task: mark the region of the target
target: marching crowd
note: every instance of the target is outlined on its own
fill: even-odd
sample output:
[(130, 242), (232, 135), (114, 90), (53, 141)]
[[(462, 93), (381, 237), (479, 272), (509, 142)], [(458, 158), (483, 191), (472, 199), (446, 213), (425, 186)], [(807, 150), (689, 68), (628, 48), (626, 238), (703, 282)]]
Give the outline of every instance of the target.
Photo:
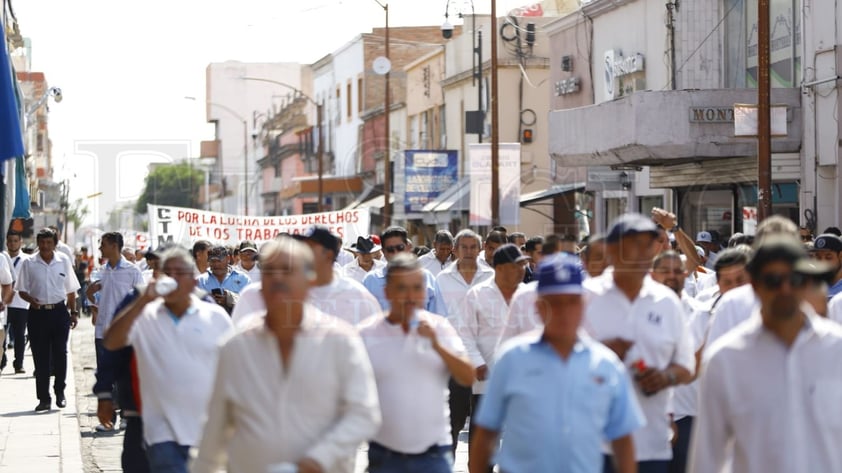
[(190, 250), (175, 246), (147, 251), (137, 262), (119, 232), (105, 233), (100, 242), (102, 265), (68, 251), (53, 229), (40, 230), (34, 255), (21, 253), (21, 236), (10, 233), (0, 267), (1, 304), (7, 305), (15, 373), (24, 373), (23, 350), (26, 330), (33, 355), (39, 412), (51, 409), (50, 376), (57, 408), (64, 407), (67, 334), (78, 323), (78, 307), (91, 307), (95, 333), (99, 430), (125, 428), (122, 462), (124, 472), (245, 472), (268, 473), (353, 472), (358, 447), (368, 444), (368, 472), (451, 472), (458, 435), (468, 423), (470, 472), (505, 472), (840, 472), (842, 467), (842, 240), (834, 227), (817, 236), (778, 215), (762, 221), (753, 236), (735, 234), (725, 243), (713, 232), (701, 231), (693, 239), (678, 226), (676, 216), (656, 207), (651, 215), (625, 214), (604, 233), (580, 242), (568, 236), (531, 237), (496, 227), (483, 237), (471, 230), (436, 232), (430, 248), (414, 246), (405, 229), (396, 226), (349, 243), (319, 225), (299, 235), (283, 234), (260, 245), (245, 240), (233, 249), (198, 240)]

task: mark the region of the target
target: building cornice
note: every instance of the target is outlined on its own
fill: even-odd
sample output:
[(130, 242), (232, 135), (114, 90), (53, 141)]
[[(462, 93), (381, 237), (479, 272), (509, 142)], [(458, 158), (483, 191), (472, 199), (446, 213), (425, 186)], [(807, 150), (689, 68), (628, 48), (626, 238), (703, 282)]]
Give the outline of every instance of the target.
[(592, 18), (607, 13), (625, 5), (635, 1), (636, 0), (591, 0), (591, 1), (582, 5), (581, 10), (586, 16)]

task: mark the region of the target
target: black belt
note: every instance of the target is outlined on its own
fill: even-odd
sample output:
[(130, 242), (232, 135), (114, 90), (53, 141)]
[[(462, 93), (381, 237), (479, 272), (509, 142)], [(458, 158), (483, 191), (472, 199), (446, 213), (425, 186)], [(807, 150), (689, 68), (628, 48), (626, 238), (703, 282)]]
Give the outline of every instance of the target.
[(37, 308), (29, 307), (33, 310), (50, 310), (59, 309), (65, 307), (65, 303), (63, 302), (58, 302), (60, 303), (50, 304), (40, 304)]
[(434, 445), (429, 448), (423, 452), (417, 453), (405, 453), (393, 450), (386, 447), (381, 444), (371, 441), (369, 447), (370, 448), (377, 448), (383, 450), (388, 453), (392, 455), (404, 458), (408, 458), (419, 457), (424, 456), (437, 451), (444, 448), (450, 449), (452, 447), (449, 445)]

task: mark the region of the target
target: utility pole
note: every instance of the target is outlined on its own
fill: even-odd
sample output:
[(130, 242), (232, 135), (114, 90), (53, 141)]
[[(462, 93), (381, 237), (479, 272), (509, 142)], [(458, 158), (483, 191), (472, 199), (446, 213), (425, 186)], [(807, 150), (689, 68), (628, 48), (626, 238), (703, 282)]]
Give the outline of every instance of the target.
[[(384, 126), (385, 144), (386, 148), (384, 160), (384, 205), (382, 211), (384, 229), (391, 226), (391, 210), (390, 205), (391, 181), (391, 154), (390, 131), (390, 109), (391, 105), (390, 86), (390, 71), (387, 71), (384, 76), (385, 80), (384, 103)], [(386, 59), (390, 59), (389, 26), (389, 6), (387, 2), (383, 7), (385, 14), (385, 55)]]
[(500, 225), (500, 203), (499, 186), (499, 128), (498, 105), (498, 79), (497, 62), (498, 54), (497, 39), (498, 35), (497, 30), (496, 0), (491, 0), (491, 33), (490, 37), (491, 43), (491, 68), (490, 101), (491, 125), (491, 214), (492, 226)]
[(771, 156), (771, 117), (770, 112), (771, 102), (770, 95), (771, 91), (770, 76), (770, 9), (769, 0), (758, 0), (758, 154), (758, 194), (757, 207), (758, 215), (757, 219), (758, 223), (772, 214), (772, 200), (771, 187), (772, 183)]
[(318, 151), (317, 149), (318, 169), (318, 211), (323, 213), (324, 200), (323, 177), (323, 156), (324, 140), (322, 123), (323, 121), (323, 101), (316, 105), (317, 109)]

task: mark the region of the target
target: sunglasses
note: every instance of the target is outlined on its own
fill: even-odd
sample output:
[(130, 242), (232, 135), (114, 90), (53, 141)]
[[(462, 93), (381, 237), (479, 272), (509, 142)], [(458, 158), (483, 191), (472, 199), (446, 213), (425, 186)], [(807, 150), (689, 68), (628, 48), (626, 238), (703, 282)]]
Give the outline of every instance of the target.
[(803, 274), (795, 273), (781, 274), (769, 273), (758, 276), (759, 282), (769, 289), (778, 289), (782, 286), (784, 282), (788, 282), (791, 287), (795, 288), (803, 286), (806, 282), (806, 278)]
[(391, 246), (387, 246), (383, 247), (383, 251), (387, 253), (403, 252), (406, 248), (406, 244), (398, 244), (400, 245)]
[(800, 235), (801, 241), (812, 241), (811, 235), (802, 235), (804, 234)]

